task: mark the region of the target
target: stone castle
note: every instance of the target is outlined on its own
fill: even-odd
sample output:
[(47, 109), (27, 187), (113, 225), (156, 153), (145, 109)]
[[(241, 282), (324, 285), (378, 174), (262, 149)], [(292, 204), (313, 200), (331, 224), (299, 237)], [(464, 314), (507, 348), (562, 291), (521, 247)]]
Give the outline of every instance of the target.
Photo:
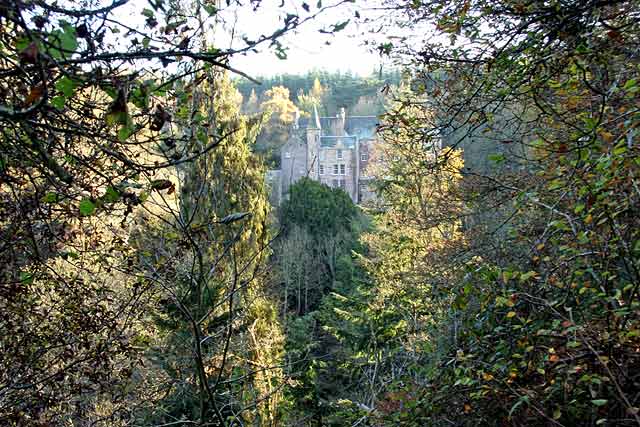
[(336, 117), (320, 117), (315, 107), (310, 119), (295, 118), (287, 143), (280, 149), (281, 169), (268, 171), (267, 181), (271, 189), (271, 197), (273, 205), (279, 205), (283, 198), (286, 198), (290, 187), (304, 176), (334, 188), (340, 188), (346, 192), (355, 203), (362, 204), (374, 200), (375, 195), (370, 186), (372, 179), (369, 170), (374, 158), (375, 147), (378, 141), (376, 137), (377, 116), (347, 116), (344, 107)]

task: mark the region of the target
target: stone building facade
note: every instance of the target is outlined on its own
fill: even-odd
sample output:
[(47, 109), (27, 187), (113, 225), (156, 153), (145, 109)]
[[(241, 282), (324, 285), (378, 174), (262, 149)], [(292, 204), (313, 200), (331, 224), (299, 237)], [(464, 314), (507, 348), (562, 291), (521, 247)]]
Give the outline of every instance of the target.
[(368, 170), (377, 141), (376, 134), (377, 116), (347, 116), (343, 108), (336, 117), (320, 117), (315, 109), (311, 118), (306, 120), (297, 117), (292, 127), (289, 139), (281, 149), (281, 169), (276, 171), (268, 171), (267, 180), (271, 188), (272, 202), (277, 205), (287, 196), (290, 187), (302, 177), (308, 177), (331, 187), (343, 189), (355, 203), (363, 204), (373, 199), (374, 195), (370, 185), (372, 179)]

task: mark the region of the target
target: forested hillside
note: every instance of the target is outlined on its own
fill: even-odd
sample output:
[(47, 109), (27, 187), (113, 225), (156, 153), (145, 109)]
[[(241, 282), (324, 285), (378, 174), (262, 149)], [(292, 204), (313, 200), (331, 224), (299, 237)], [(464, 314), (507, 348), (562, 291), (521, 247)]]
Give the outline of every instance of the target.
[(372, 71), (371, 75), (365, 78), (350, 73), (330, 72), (314, 70), (303, 76), (285, 74), (260, 79), (262, 84), (258, 85), (246, 79), (238, 78), (236, 85), (245, 100), (245, 108), (250, 110), (254, 108), (253, 99), (259, 101), (269, 97), (269, 90), (278, 86), (286, 88), (289, 92), (291, 100), (297, 104), (303, 112), (310, 113), (309, 102), (315, 103), (320, 113), (324, 115), (337, 115), (339, 108), (344, 108), (356, 115), (369, 115), (381, 114), (384, 110), (384, 106), (380, 100), (380, 92), (385, 86), (398, 85), (401, 79), (401, 71), (385, 72), (381, 69)]
[[(0, 426), (396, 427), (453, 426), (640, 426), (640, 50), (640, 0), (441, 0), (325, 3), (93, 0), (78, 2), (37, 0), (0, 3)], [(352, 116), (376, 116), (376, 139), (365, 155), (375, 199), (360, 207), (335, 182), (331, 188), (309, 173), (291, 184), (278, 205), (270, 205), (266, 171), (279, 166), (280, 149), (313, 114), (336, 116), (342, 107)], [(326, 15), (331, 19), (316, 34), (324, 43), (356, 24), (363, 42), (394, 67), (363, 77), (347, 72), (309, 70), (308, 74), (259, 78), (233, 66), (233, 59), (265, 48), (283, 59), (287, 37)], [(257, 36), (238, 35), (241, 15), (275, 12), (278, 17)]]

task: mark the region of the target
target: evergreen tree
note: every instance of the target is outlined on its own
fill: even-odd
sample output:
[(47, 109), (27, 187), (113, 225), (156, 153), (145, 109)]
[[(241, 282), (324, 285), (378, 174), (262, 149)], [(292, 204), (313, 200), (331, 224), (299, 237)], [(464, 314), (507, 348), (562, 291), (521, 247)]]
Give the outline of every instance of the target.
[(248, 114), (255, 114), (259, 112), (260, 110), (258, 98), (256, 94), (255, 89), (252, 89), (250, 94), (245, 105), (245, 112)]
[(163, 265), (157, 255), (142, 261), (153, 272), (165, 292), (161, 301), (163, 315), (157, 317), (158, 334), (164, 341), (152, 353), (158, 365), (170, 379), (173, 393), (161, 402), (164, 409), (160, 412), (150, 408), (147, 416), (156, 423), (182, 417), (199, 422), (223, 423), (233, 419), (260, 425), (271, 425), (277, 415), (279, 398), (277, 390), (281, 377), (277, 369), (263, 370), (258, 368), (279, 364), (282, 338), (277, 320), (277, 310), (267, 296), (264, 279), (268, 234), (266, 223), (269, 210), (262, 161), (251, 152), (260, 125), (239, 114), (238, 95), (227, 75), (205, 74), (206, 83), (193, 96), (192, 111), (211, 124), (207, 134), (199, 134), (190, 142), (205, 147), (215, 134), (221, 139), (217, 147), (177, 171), (184, 185), (179, 189), (180, 201), (178, 209), (141, 235), (141, 245), (154, 254), (170, 251), (163, 259), (172, 259), (172, 265)]

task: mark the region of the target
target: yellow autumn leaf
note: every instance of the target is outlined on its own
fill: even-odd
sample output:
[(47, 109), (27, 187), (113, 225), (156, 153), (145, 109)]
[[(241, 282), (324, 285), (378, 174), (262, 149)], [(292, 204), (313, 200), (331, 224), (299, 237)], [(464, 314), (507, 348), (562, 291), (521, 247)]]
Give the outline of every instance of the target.
[(611, 143), (614, 139), (614, 135), (611, 133), (607, 131), (602, 131), (601, 130), (600, 135), (604, 142)]
[(507, 318), (511, 318), (515, 316), (516, 316), (516, 312), (512, 311), (511, 311), (509, 312), (508, 312), (506, 316)]

